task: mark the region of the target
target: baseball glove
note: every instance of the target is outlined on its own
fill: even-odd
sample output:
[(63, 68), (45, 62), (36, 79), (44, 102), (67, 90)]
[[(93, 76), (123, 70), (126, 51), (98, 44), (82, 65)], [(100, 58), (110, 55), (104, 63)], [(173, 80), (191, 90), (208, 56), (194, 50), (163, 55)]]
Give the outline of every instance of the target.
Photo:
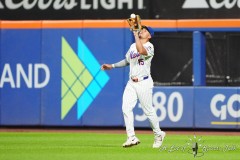
[(136, 15), (135, 18), (128, 18), (127, 21), (130, 27), (130, 30), (133, 31), (140, 31), (142, 27), (141, 24), (141, 20), (139, 15)]

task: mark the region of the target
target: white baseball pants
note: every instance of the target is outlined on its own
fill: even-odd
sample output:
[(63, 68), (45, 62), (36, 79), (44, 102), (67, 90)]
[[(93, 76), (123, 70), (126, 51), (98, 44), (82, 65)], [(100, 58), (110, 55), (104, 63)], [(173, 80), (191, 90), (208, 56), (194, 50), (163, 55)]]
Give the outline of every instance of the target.
[(140, 81), (141, 82), (134, 82), (130, 79), (127, 84), (124, 91), (123, 96), (123, 100), (122, 109), (126, 128), (127, 136), (130, 137), (135, 135), (134, 126), (134, 119), (133, 110), (137, 103), (137, 100), (139, 100), (141, 104), (144, 113), (147, 117), (149, 121), (155, 135), (160, 135), (161, 131), (159, 126), (159, 122), (157, 118), (156, 112), (152, 104), (152, 97), (153, 81), (151, 77), (148, 78), (148, 79)]

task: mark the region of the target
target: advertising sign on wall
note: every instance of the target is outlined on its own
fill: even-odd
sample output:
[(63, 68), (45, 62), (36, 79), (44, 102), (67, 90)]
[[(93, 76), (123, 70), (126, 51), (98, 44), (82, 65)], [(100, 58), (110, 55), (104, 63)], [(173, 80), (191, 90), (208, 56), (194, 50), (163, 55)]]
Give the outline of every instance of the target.
[(238, 122), (239, 117), (240, 119), (240, 111), (239, 107), (240, 101), (240, 95), (238, 94), (238, 90), (235, 88), (221, 88), (215, 87), (217, 88), (196, 88), (195, 91), (195, 102), (194, 100), (195, 106), (195, 123), (196, 127), (201, 128), (237, 128)]
[(2, 30), (1, 35), (1, 39), (3, 43), (1, 45), (1, 65), (0, 69), (1, 77), (0, 81), (1, 99), (1, 122), (4, 123), (16, 125), (17, 124), (24, 124), (28, 125), (33, 124), (40, 124), (39, 116), (41, 115), (40, 105), (41, 97), (41, 89), (47, 86), (50, 80), (50, 71), (47, 65), (41, 62), (41, 34), (40, 30), (23, 30), (21, 33), (17, 30)]
[[(191, 87), (154, 87), (153, 94), (153, 105), (156, 111), (159, 122), (162, 127), (176, 128), (177, 127), (192, 127), (193, 125), (193, 106), (192, 108), (193, 100), (193, 88)], [(149, 125), (147, 118), (143, 112), (140, 103), (138, 103), (136, 108), (135, 109), (135, 122), (136, 126), (145, 127)]]
[(240, 18), (239, 4), (239, 0), (166, 0), (97, 0), (0, 0), (0, 19), (5, 20), (51, 20), (96, 19), (125, 19), (130, 16), (131, 13), (135, 13), (140, 15), (144, 19), (188, 19), (231, 18)]
[(153, 4), (152, 2), (151, 8), (150, 6), (151, 10), (150, 18), (155, 19), (153, 18), (160, 19), (211, 19), (216, 18), (214, 19), (235, 18), (240, 18), (240, 9), (239, 0), (176, 0), (166, 0), (155, 0)]
[(43, 20), (52, 19), (57, 19), (61, 20), (68, 19), (114, 19), (127, 18), (132, 13), (136, 13), (140, 14), (142, 18), (148, 18), (149, 4), (147, 0), (30, 0), (0, 0), (0, 19), (9, 20), (32, 20), (45, 19)]
[[(122, 68), (118, 68), (108, 71), (104, 71), (100, 69), (101, 64), (107, 63), (112, 64), (124, 59), (126, 53), (132, 41), (132, 34), (126, 25), (124, 20), (104, 21), (99, 21), (86, 20), (82, 21), (1, 21), (0, 66), (0, 125), (53, 126), (99, 126), (124, 127), (124, 121), (121, 107), (123, 91), (126, 84), (129, 79), (128, 75), (129, 67)], [(204, 86), (200, 87), (192, 86), (187, 87), (183, 86), (175, 87), (177, 86), (155, 86), (153, 89), (153, 104), (161, 127), (176, 128), (223, 128), (238, 129), (240, 116), (240, 102), (239, 87), (212, 87)], [(144, 114), (139, 103), (134, 107), (134, 118), (136, 127), (150, 127), (147, 118)]]

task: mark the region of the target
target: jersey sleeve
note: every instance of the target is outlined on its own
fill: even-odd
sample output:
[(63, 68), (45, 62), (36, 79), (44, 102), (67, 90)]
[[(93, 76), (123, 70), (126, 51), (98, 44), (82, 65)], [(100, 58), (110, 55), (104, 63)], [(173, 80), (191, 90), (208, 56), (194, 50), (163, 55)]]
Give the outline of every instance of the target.
[(148, 42), (145, 46), (144, 44), (144, 48), (145, 48), (147, 52), (147, 56), (153, 56), (154, 54), (154, 47), (152, 43)]
[(129, 63), (130, 63), (129, 56), (128, 55), (128, 51), (125, 56), (126, 61)]

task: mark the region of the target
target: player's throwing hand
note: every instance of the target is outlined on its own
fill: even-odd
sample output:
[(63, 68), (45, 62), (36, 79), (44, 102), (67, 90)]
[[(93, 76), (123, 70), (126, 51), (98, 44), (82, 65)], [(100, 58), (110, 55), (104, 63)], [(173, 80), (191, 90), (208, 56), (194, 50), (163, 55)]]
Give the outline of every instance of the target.
[(101, 70), (110, 70), (114, 67), (110, 64), (104, 64), (101, 66)]

